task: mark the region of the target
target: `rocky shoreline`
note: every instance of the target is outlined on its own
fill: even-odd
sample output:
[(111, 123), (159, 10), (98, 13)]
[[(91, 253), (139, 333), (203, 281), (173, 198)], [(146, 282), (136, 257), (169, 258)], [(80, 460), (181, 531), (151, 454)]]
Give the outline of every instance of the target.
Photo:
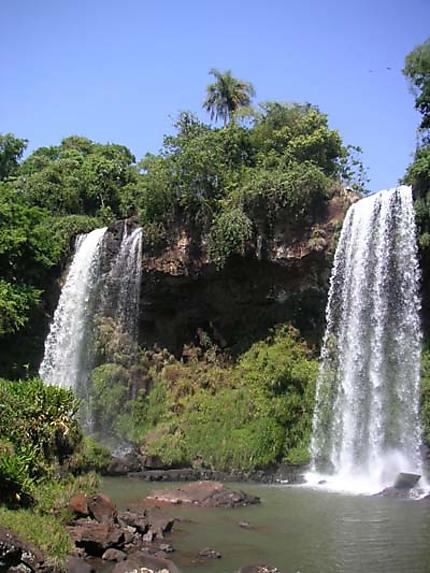
[(304, 484), (304, 474), (307, 468), (303, 465), (281, 464), (270, 469), (245, 471), (237, 470), (226, 472), (204, 468), (194, 468), (190, 467), (176, 468), (162, 467), (156, 459), (142, 459), (133, 453), (123, 457), (113, 457), (110, 463), (101, 471), (102, 475), (107, 477), (126, 476), (151, 482), (186, 482), (208, 480), (212, 480), (226, 483), (233, 482), (270, 484)]
[[(181, 573), (170, 557), (175, 550), (168, 540), (178, 519), (167, 509), (182, 504), (205, 508), (237, 508), (261, 503), (259, 498), (240, 491), (233, 491), (220, 482), (210, 481), (198, 481), (172, 489), (157, 491), (121, 510), (104, 494), (88, 496), (82, 493), (75, 494), (71, 499), (68, 508), (72, 517), (66, 524), (65, 528), (74, 546), (72, 554), (68, 556), (65, 567), (69, 573), (95, 573), (100, 571), (114, 573)], [(12, 573), (56, 573), (63, 570), (51, 565), (39, 550), (22, 541), (6, 528), (0, 527), (0, 571)], [(239, 573), (276, 573), (278, 569), (264, 565), (254, 565), (240, 569)], [(206, 547), (195, 556), (199, 562), (223, 557), (214, 549)], [(249, 524), (240, 522), (239, 527), (249, 527)]]

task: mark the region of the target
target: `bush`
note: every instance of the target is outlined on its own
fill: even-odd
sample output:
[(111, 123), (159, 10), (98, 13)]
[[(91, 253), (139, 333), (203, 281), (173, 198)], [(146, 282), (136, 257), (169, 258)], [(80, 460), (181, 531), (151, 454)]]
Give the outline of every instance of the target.
[(3, 452), (0, 463), (0, 488), (4, 502), (13, 503), (28, 502), (32, 496), (35, 480), (54, 473), (58, 468), (74, 451), (82, 437), (75, 415), (78, 409), (78, 403), (71, 392), (57, 387), (44, 385), (40, 379), (12, 382), (0, 379), (0, 440)]
[(134, 439), (143, 445), (147, 453), (159, 456), (164, 463), (175, 466), (196, 463), (219, 470), (263, 468), (283, 460), (295, 463), (307, 462), (316, 377), (318, 366), (306, 344), (299, 339), (297, 331), (284, 327), (276, 329), (267, 340), (255, 344), (246, 352), (235, 366), (223, 363), (212, 354), (202, 359), (192, 358), (185, 364), (177, 362), (164, 367), (149, 395), (129, 404), (134, 420)]
[(245, 251), (246, 242), (252, 237), (252, 222), (241, 209), (236, 208), (222, 213), (216, 218), (211, 228), (209, 235), (209, 245), (208, 249), (210, 258), (218, 268), (222, 268), (230, 256), (234, 254), (243, 255)]
[(89, 472), (101, 472), (108, 466), (111, 461), (111, 454), (109, 450), (101, 445), (92, 438), (86, 435), (68, 463), (68, 467), (73, 474), (83, 474)]

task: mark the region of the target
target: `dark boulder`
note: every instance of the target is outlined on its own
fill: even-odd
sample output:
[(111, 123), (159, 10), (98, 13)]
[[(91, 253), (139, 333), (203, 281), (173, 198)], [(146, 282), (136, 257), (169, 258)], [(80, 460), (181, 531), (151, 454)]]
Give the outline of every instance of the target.
[(421, 477), (422, 476), (417, 474), (411, 473), (402, 472), (399, 473), (393, 486), (394, 488), (399, 489), (411, 489), (415, 487), (418, 483)]
[(44, 556), (40, 550), (33, 546), (20, 540), (13, 532), (6, 528), (0, 526), (0, 571), (8, 571), (12, 570), (24, 572), (27, 571), (41, 571), (44, 566)]
[(17, 565), (21, 562), (21, 558), (23, 551), (23, 544), (12, 532), (5, 528), (0, 527), (0, 570), (5, 571), (12, 566)]
[(71, 526), (68, 526), (66, 529), (77, 547), (83, 547), (88, 555), (97, 556), (101, 556), (107, 548), (120, 546), (124, 541), (124, 533), (121, 528), (105, 523), (101, 523), (90, 521), (79, 520)]
[(140, 533), (143, 534), (147, 532), (149, 528), (149, 524), (148, 519), (146, 513), (146, 509), (141, 512), (129, 511), (119, 512), (117, 516), (117, 520), (118, 524), (122, 527), (131, 527)]

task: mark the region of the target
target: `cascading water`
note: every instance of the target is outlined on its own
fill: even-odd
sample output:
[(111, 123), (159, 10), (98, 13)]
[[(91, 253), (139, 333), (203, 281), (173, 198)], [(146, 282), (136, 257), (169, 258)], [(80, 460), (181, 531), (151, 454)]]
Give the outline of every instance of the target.
[(133, 341), (137, 341), (141, 277), (142, 241), (142, 228), (129, 229), (126, 220), (119, 251), (113, 263), (105, 284), (105, 310), (112, 314), (124, 333), (129, 335)]
[(45, 342), (45, 350), (39, 373), (45, 383), (73, 389), (81, 397), (85, 396), (84, 379), (87, 374), (87, 347), (89, 332), (95, 305), (96, 294), (100, 281), (100, 255), (103, 239), (107, 229), (103, 228), (78, 237), (76, 243), (75, 254), (59, 299), (50, 330)]
[[(129, 336), (130, 353), (133, 345), (137, 347), (137, 337), (141, 278), (142, 228), (130, 228), (126, 220), (117, 254), (113, 255), (109, 252), (106, 227), (78, 237), (75, 252), (45, 344), (45, 351), (39, 372), (45, 383), (71, 388), (82, 401), (81, 420), (87, 430), (91, 432), (99, 430), (92, 406), (91, 371), (97, 364), (97, 350), (94, 335), (97, 331), (99, 318), (110, 315), (123, 333)], [(111, 428), (103, 428), (107, 433)]]
[(419, 390), (421, 335), (419, 315), (419, 275), (412, 194), (410, 187), (403, 186), (362, 199), (351, 206), (345, 218), (333, 265), (326, 315), (327, 326), (323, 344), (314, 415), (311, 447), (313, 470), (307, 480), (314, 483), (324, 476), (329, 488), (361, 491), (375, 491), (392, 484), (398, 472), (423, 473), (419, 448), (421, 441), (419, 413)]

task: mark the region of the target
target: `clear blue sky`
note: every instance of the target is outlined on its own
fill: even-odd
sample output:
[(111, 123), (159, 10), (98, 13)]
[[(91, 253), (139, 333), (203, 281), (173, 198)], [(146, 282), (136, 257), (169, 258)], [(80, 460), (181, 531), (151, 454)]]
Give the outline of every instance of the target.
[(213, 2), (193, 0), (0, 0), (0, 132), (11, 132), (30, 140), (30, 148), (56, 144), (66, 135), (81, 134), (100, 142), (115, 142), (127, 145), (139, 160), (146, 151), (157, 151), (177, 112), (185, 109), (197, 112), (206, 119), (201, 107), (210, 68), (231, 69), (236, 76), (254, 82), (258, 101), (273, 99), (314, 103), (329, 115), (330, 125), (339, 130), (345, 142), (362, 146), (373, 190), (394, 185), (404, 172), (415, 146), (418, 117), (413, 108), (413, 100), (401, 71), (405, 55), (430, 35), (430, 0), (220, 0)]

